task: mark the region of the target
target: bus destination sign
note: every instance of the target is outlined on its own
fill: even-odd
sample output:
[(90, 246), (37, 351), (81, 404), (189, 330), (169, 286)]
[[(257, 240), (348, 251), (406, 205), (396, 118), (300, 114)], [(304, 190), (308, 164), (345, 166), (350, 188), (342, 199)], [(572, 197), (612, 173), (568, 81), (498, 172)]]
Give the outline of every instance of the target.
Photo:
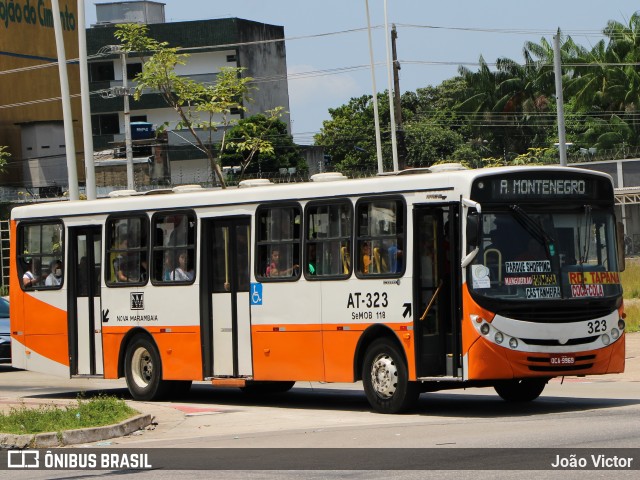
[(494, 196), (503, 198), (506, 197), (510, 198), (528, 196), (556, 196), (560, 197), (569, 196), (573, 197), (580, 196), (585, 196), (587, 193), (587, 185), (592, 185), (583, 179), (551, 179), (549, 178), (543, 179), (504, 178), (495, 180), (492, 183)]
[(566, 175), (568, 174), (559, 175), (554, 172), (537, 173), (533, 174), (529, 170), (528, 174), (516, 174), (512, 173), (503, 175), (480, 178), (475, 181), (472, 188), (472, 199), (481, 202), (494, 202), (532, 200), (545, 202), (560, 200), (597, 200), (605, 198), (614, 193), (609, 178), (597, 176), (580, 174)]

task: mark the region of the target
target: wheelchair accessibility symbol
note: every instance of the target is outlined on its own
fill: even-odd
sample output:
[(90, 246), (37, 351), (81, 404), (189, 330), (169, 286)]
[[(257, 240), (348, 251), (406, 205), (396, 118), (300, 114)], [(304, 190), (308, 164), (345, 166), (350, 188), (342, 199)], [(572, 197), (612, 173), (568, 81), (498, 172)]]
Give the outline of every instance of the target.
[(262, 284), (260, 283), (251, 283), (251, 291), (250, 304), (253, 305), (262, 305)]

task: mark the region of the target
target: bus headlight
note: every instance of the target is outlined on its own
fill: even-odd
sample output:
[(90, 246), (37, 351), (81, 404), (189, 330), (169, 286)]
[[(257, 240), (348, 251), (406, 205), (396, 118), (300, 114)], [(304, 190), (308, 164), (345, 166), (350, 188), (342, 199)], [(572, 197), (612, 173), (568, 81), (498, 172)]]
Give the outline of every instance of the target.
[(503, 334), (500, 332), (496, 332), (494, 339), (497, 344), (501, 344), (503, 342), (504, 338)]
[(601, 339), (604, 345), (609, 345), (611, 340), (609, 336), (610, 335), (604, 334), (601, 337)]
[(626, 326), (625, 322), (621, 317), (618, 322), (618, 328), (621, 332), (622, 331), (624, 330)]
[(518, 347), (518, 341), (517, 339), (512, 337), (511, 339), (510, 337), (509, 344), (510, 348), (515, 349)]
[(488, 323), (483, 323), (480, 328), (480, 332), (484, 335), (487, 335), (490, 331), (490, 327)]
[(617, 340), (619, 338), (620, 334), (620, 332), (615, 328), (614, 327), (611, 331), (611, 337), (613, 340)]

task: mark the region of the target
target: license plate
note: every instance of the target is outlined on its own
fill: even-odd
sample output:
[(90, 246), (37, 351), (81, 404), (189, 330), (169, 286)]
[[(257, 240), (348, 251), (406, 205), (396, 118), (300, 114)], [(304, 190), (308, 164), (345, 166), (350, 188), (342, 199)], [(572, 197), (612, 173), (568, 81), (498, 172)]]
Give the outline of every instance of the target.
[(575, 356), (571, 355), (552, 355), (550, 358), (550, 364), (553, 365), (571, 365), (575, 364)]

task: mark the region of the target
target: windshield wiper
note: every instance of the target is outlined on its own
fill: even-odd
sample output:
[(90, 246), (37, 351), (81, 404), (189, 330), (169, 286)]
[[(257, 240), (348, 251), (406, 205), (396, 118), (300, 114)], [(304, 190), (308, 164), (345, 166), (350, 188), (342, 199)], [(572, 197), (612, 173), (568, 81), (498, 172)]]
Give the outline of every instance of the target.
[(541, 225), (537, 222), (518, 205), (513, 204), (509, 207), (518, 223), (536, 240), (542, 245), (543, 245), (551, 257), (555, 257), (555, 239), (544, 230)]
[(584, 213), (585, 225), (584, 232), (584, 241), (583, 250), (581, 253), (580, 264), (584, 264), (587, 263), (589, 256), (589, 251), (591, 236), (592, 214), (592, 207), (589, 205), (584, 205), (585, 212)]

